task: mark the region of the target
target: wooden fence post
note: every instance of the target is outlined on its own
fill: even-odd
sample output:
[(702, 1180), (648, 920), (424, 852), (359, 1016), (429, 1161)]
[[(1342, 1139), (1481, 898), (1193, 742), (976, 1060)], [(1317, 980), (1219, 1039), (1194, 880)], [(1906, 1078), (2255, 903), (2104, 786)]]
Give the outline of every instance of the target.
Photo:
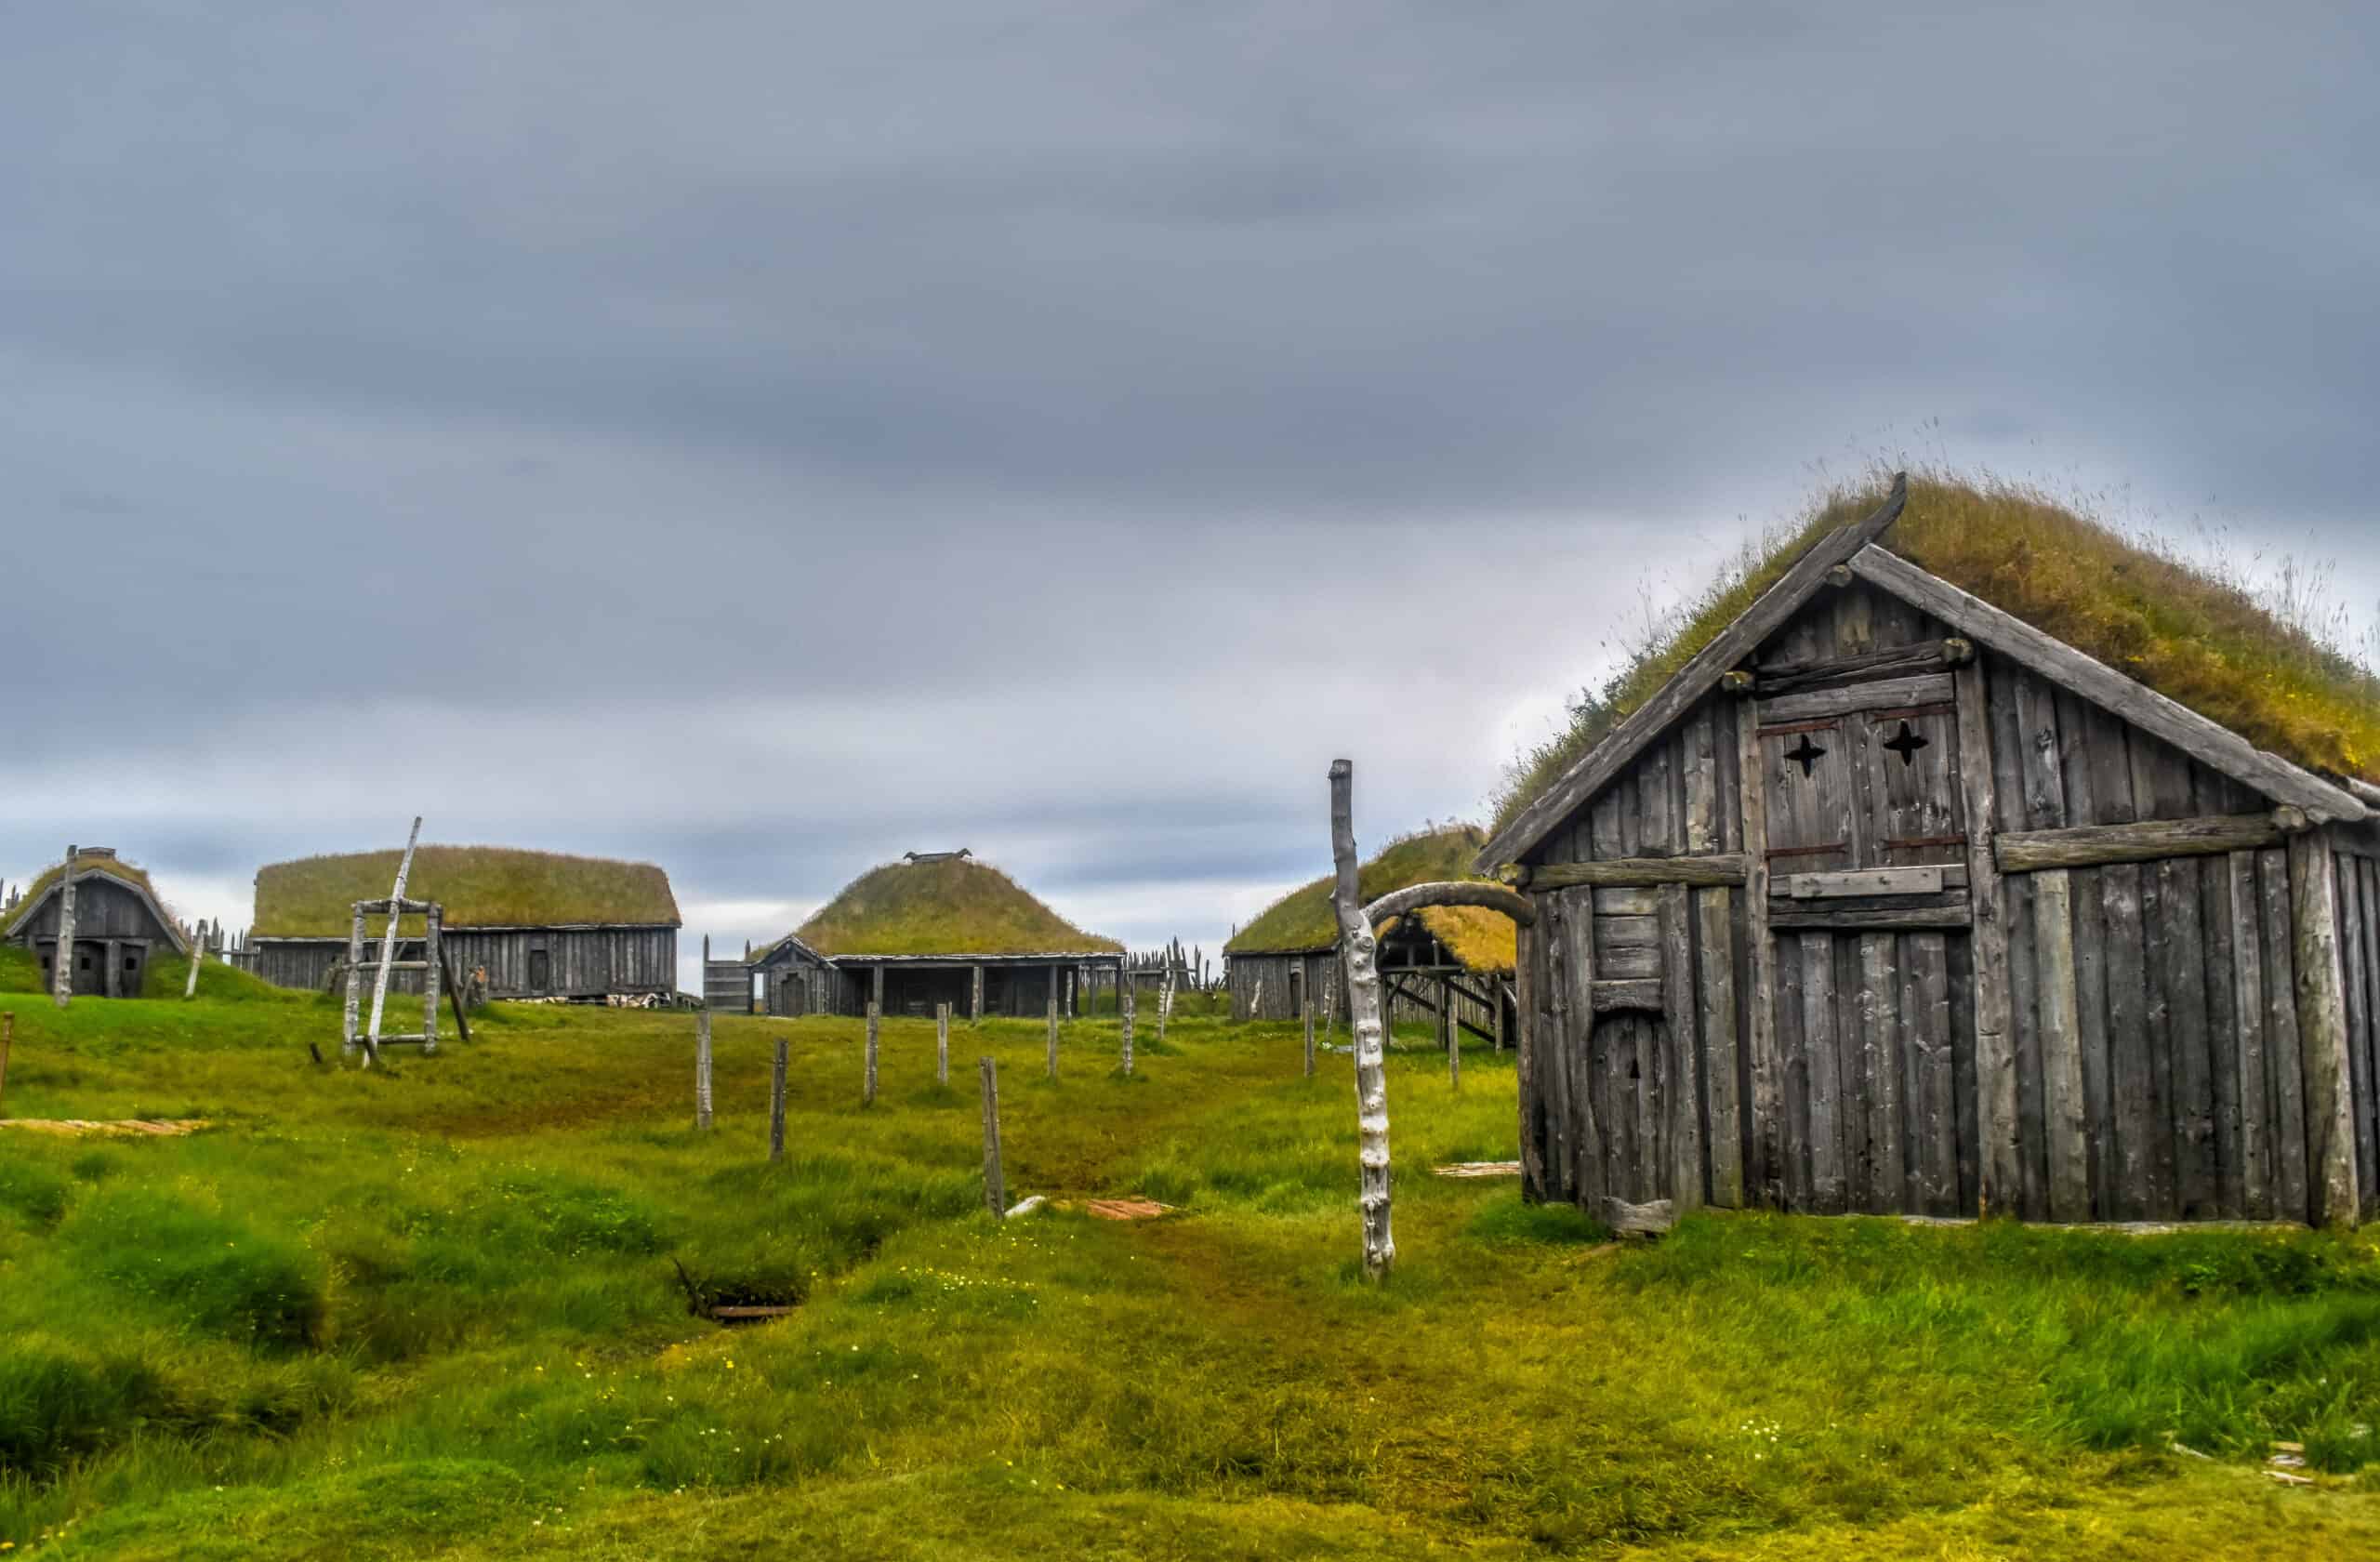
[(986, 1206), (996, 1219), (1004, 1218), (1006, 1208), (1004, 1178), (1002, 1165), (995, 1058), (985, 1055), (979, 1061), (984, 1135), (984, 1163)]
[(771, 1094), (770, 1140), (769, 1159), (779, 1163), (784, 1158), (786, 1129), (786, 1099), (788, 1045), (787, 1039), (779, 1038), (774, 1043)]
[(1453, 1009), (1454, 999), (1451, 978), (1443, 976), (1440, 980), (1440, 1023), (1445, 1034), (1450, 1089), (1459, 1091), (1461, 1083), (1460, 1052), (1461, 1027)]
[(199, 968), (203, 962), (206, 949), (207, 932), (205, 922), (202, 920), (195, 927), (191, 938), (191, 955), (185, 986), (184, 998), (186, 1001), (195, 997)]
[(1174, 980), (1172, 967), (1168, 965), (1158, 997), (1158, 1013), (1157, 1041), (1161, 1049), (1166, 1037), (1174, 993)]
[(1316, 1072), (1316, 1039), (1312, 1002), (1309, 1000), (1303, 1007), (1303, 1078), (1313, 1079)]
[(352, 913), (346, 973), (346, 988), (344, 1003), (342, 1055), (350, 1057), (359, 1050), (359, 1030), (362, 986), (362, 960), (365, 933), (365, 917), (359, 906)]
[(1336, 760), (1329, 770), (1332, 845), (1336, 876), (1334, 904), (1347, 972), (1359, 1110), (1363, 1266), (1367, 1278), (1384, 1279), (1395, 1256), (1391, 1221), (1390, 1159), (1383, 1058), (1382, 998), (1375, 956), (1376, 939), (1363, 911), (1358, 887), (1358, 861), (1352, 822), (1352, 761)]
[(936, 1004), (936, 1071), (937, 1084), (945, 1086), (948, 1084), (949, 1054), (950, 1005), (946, 1000)]
[(711, 1014), (708, 1008), (698, 1011), (695, 1059), (695, 1126), (698, 1131), (708, 1132), (713, 1126)]
[(1129, 986), (1119, 983), (1121, 1060), (1121, 1072), (1128, 1077), (1132, 1074), (1134, 1066), (1134, 1010), (1133, 996)]
[(9, 1055), (13, 1042), (13, 1034), (16, 1017), (13, 1012), (0, 1013), (0, 1099), (5, 1099), (5, 1089)]
[(439, 1014), (443, 972), (443, 907), (433, 901), (425, 914), (423, 1057), (435, 1055), (438, 1048)]
[(867, 1007), (865, 1057), (864, 1105), (872, 1105), (877, 1095), (879, 1070), (879, 1020), (880, 1012), (879, 1004), (872, 1002)]
[(976, 964), (972, 971), (971, 1010), (970, 1013), (971, 1025), (980, 1025), (983, 1015), (985, 979), (984, 966)]
[(1058, 1077), (1059, 1054), (1059, 1004), (1054, 988), (1048, 1003), (1047, 1028), (1047, 1051), (1046, 1072), (1048, 1078), (1053, 1080)]

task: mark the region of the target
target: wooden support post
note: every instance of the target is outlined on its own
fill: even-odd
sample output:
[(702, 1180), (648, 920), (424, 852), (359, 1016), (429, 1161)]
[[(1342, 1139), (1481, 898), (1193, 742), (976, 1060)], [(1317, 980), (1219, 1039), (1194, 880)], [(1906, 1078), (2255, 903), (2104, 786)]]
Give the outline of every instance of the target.
[(1753, 712), (1739, 707), (1736, 712), (1739, 739), (1739, 784), (1744, 864), (1744, 920), (1750, 979), (1744, 999), (1747, 1016), (1751, 1174), (1752, 1195), (1770, 1206), (1782, 1207), (1786, 1182), (1782, 1152), (1783, 1088), (1776, 1026), (1777, 953), (1766, 918), (1770, 885), (1765, 804), (1765, 766)]
[(1158, 996), (1158, 1013), (1157, 1040), (1160, 1050), (1165, 1042), (1175, 991), (1173, 967), (1169, 963), (1165, 971)]
[(779, 1037), (774, 1040), (771, 1092), (769, 1160), (778, 1163), (784, 1159), (786, 1132), (786, 1099), (788, 1054), (788, 1040)]
[(1358, 1103), (1363, 1269), (1368, 1279), (1384, 1279), (1395, 1256), (1392, 1226), (1390, 1158), (1384, 1071), (1382, 1009), (1374, 933), (1364, 915), (1358, 886), (1358, 860), (1352, 821), (1352, 761), (1334, 760), (1329, 771), (1331, 834), (1336, 878), (1334, 906), (1347, 973)]
[(972, 968), (971, 1009), (971, 1024), (979, 1025), (983, 1017), (985, 984), (985, 973), (983, 965), (977, 964)]
[[(2088, 1118), (2085, 1103), (2081, 1010), (2073, 933), (2071, 883), (2069, 871), (2060, 867), (2033, 875), (2033, 922), (2049, 1214), (2053, 1221), (2072, 1224), (2090, 1220)], [(2255, 936), (2251, 923), (2243, 935), (2252, 944)], [(2228, 980), (2230, 972), (2210, 973)]]
[(1316, 1038), (1312, 1003), (1304, 1004), (1303, 1031), (1303, 1078), (1310, 1079), (1316, 1078), (1317, 1054)]
[(871, 1002), (867, 1009), (865, 1050), (864, 1105), (872, 1105), (877, 1095), (879, 1074), (879, 1030), (880, 1010), (877, 1003)]
[(948, 1082), (949, 1056), (950, 1005), (946, 1000), (936, 1004), (936, 1077), (938, 1085), (946, 1086)]
[(1121, 982), (1122, 971), (1118, 967), (1119, 985), (1120, 1029), (1121, 1054), (1120, 1072), (1129, 1078), (1134, 1070), (1134, 1013), (1133, 997), (1130, 988)]
[(1007, 1205), (1002, 1164), (996, 1068), (996, 1060), (987, 1054), (979, 1060), (983, 1126), (985, 1191), (986, 1206), (996, 1220), (1004, 1218)]
[(113, 998), (124, 997), (121, 981), (121, 944), (119, 940), (110, 939), (104, 942), (103, 954), (102, 990), (105, 997)]
[(710, 1011), (707, 1007), (697, 1012), (695, 1060), (695, 1128), (702, 1132), (713, 1129), (712, 1059), (712, 1026)]
[(377, 973), (368, 1029), (364, 1040), (365, 1067), (376, 1061), (391, 968), (395, 959), (406, 887), (421, 826), (421, 816), (415, 816), (399, 867), (390, 903), (390, 919), (382, 944), (380, 959)]
[(60, 878), (59, 931), (53, 967), (52, 992), (55, 1008), (62, 1010), (68, 1007), (72, 996), (76, 925), (76, 868), (79, 857), (79, 845), (70, 844)]
[(352, 915), (347, 960), (343, 1023), (342, 1057), (351, 1057), (359, 1051), (363, 958), (365, 932), (365, 916), (359, 904)]
[(189, 967), (186, 976), (184, 999), (188, 1000), (195, 997), (199, 969), (204, 960), (207, 946), (207, 928), (203, 919), (196, 926), (192, 936)]
[(2352, 1223), (2358, 1215), (2358, 1185), (2349, 1039), (2346, 1020), (2344, 969), (2339, 946), (2335, 859), (2325, 835), (2315, 830), (2292, 837), (2287, 844), (2298, 1039), (2302, 1052), (2310, 1219), (2316, 1224)]
[(9, 1056), (13, 1042), (13, 1035), (16, 1016), (13, 1012), (0, 1013), (0, 1101), (5, 1101), (5, 1088)]
[(1983, 662), (1979, 657), (1953, 673), (1961, 780), (1967, 827), (1972, 933), (1979, 1214), (2014, 1213), (2019, 1206), (2021, 1183), (2016, 1072), (2012, 1027), (2007, 902), (1995, 856), (1996, 792)]
[(424, 951), (424, 1026), (423, 1056), (434, 1055), (437, 1051), (439, 1010), (443, 972), (443, 907), (433, 902), (427, 909)]
[(1460, 1039), (1461, 1028), (1454, 1019), (1452, 988), (1449, 977), (1441, 974), (1439, 981), (1439, 1006), (1438, 1022), (1442, 1032), (1448, 1069), (1450, 1089), (1459, 1092), (1461, 1084)]
[(880, 963), (871, 967), (871, 980), (869, 1004), (880, 1010), (884, 1000), (885, 976), (884, 967)]
[(1059, 1056), (1059, 1002), (1054, 986), (1048, 1001), (1046, 1057), (1046, 1077), (1053, 1080), (1058, 1078)]

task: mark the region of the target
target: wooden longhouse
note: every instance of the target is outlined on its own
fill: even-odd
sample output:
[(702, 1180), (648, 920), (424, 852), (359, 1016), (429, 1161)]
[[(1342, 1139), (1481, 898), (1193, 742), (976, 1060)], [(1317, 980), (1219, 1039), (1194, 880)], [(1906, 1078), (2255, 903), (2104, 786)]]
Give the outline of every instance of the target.
[[(2037, 1221), (2354, 1220), (2380, 1207), (2380, 789), (2268, 750), (1896, 552), (1903, 483), (1878, 510), (1823, 532), (1765, 591), (1497, 833), (1475, 860), (1505, 870), (1540, 910), (1519, 939), (1521, 1146), (1527, 1196), (1597, 1207), (1603, 1198), (1939, 1216), (2009, 1213)], [(2093, 567), (2085, 549), (2040, 563), (2053, 572)], [(1910, 501), (1912, 526), (1942, 490), (1928, 483)]]
[(861, 1014), (873, 1000), (884, 1014), (930, 1015), (946, 1002), (955, 1016), (1041, 1016), (1053, 993), (1064, 1006), (1075, 1002), (1075, 991), (1106, 973), (1114, 982), (1124, 962), (1121, 945), (1075, 928), (1003, 873), (960, 851), (917, 853), (862, 874), (791, 934), (751, 955), (767, 1013)]
[[(188, 957), (192, 945), (161, 903), (145, 871), (122, 860), (112, 847), (79, 847), (71, 855), (75, 901), (71, 951), (73, 996), (139, 997), (151, 960), (160, 954)], [(58, 958), (68, 864), (63, 862), (40, 875), (6, 911), (0, 939), (33, 949), (38, 959), (44, 992), (50, 990)]]
[[(1509, 1015), (1508, 988), (1515, 960), (1515, 930), (1509, 917), (1479, 907), (1431, 907), (1379, 930), (1379, 965), (1393, 1023), (1432, 1023), (1449, 1009), (1456, 1024), (1484, 1039), (1501, 1040)], [(1344, 970), (1338, 954), (1332, 877), (1325, 875), (1285, 895), (1237, 932), (1224, 946), (1226, 984), (1235, 1017), (1280, 1021), (1300, 1019), (1312, 1002), (1317, 1016), (1343, 1020), (1347, 1013)], [(1413, 884), (1473, 878), (1472, 860), (1487, 841), (1476, 826), (1454, 825), (1395, 840), (1359, 868), (1359, 891), (1366, 903)]]
[[(510, 848), (424, 845), (416, 854), (407, 896), (443, 907), (442, 945), (457, 979), (482, 978), (484, 996), (498, 999), (668, 999), (676, 992), (679, 912), (666, 872), (654, 866)], [(255, 917), (249, 939), (258, 975), (277, 986), (323, 989), (346, 956), (354, 902), (388, 897), (401, 854), (392, 850), (300, 859), (262, 867), (256, 877)], [(400, 960), (421, 959), (422, 919), (415, 915), (402, 924)], [(399, 971), (391, 978), (392, 990), (420, 991), (421, 973)]]

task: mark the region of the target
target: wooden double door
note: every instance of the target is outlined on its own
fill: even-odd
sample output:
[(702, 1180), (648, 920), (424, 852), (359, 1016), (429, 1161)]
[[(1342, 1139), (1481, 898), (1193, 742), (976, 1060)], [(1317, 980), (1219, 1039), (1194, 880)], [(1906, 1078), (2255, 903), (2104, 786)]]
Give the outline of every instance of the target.
[(1752, 1171), (1770, 1202), (1818, 1211), (1957, 1213), (1973, 1210), (1975, 1172), (1973, 966), (1967, 804), (1961, 778), (1962, 701), (1975, 685), (1946, 672), (1794, 692), (1755, 700), (1758, 806), (1765, 818), (1766, 954), (1773, 975), (1774, 1099), (1753, 1116)]

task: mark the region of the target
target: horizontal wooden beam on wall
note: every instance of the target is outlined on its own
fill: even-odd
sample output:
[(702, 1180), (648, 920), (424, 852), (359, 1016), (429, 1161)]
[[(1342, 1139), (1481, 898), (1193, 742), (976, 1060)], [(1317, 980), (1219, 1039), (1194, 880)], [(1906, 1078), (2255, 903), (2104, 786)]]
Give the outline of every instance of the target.
[(1742, 854), (1721, 854), (1693, 856), (1612, 859), (1607, 861), (1542, 865), (1518, 869), (1518, 887), (1538, 891), (1591, 886), (1628, 888), (1679, 884), (1701, 887), (1735, 886), (1746, 882), (1746, 863)]
[(2292, 807), (2267, 813), (2216, 815), (2000, 834), (1994, 846), (2002, 872), (2026, 872), (2223, 854), (2280, 846), (2287, 834), (2305, 827), (2305, 815)]
[(1595, 1012), (1645, 1011), (1658, 1013), (1663, 1011), (1663, 983), (1658, 979), (1631, 979), (1627, 980), (1593, 980), (1589, 984), (1592, 1006)]
[(1964, 929), (1973, 926), (1972, 911), (1966, 904), (1929, 907), (1839, 907), (1818, 903), (1772, 901), (1766, 923), (1772, 932), (1865, 932), (1948, 930)]

